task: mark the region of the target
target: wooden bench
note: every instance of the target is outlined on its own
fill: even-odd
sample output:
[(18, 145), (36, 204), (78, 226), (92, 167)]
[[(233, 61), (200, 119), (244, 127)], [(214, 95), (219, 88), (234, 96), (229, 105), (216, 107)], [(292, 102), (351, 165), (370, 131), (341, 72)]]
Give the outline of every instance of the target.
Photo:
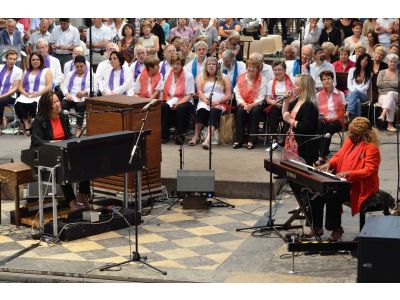
[[(18, 227), (21, 223), (20, 208), (19, 185), (29, 183), (34, 181), (34, 180), (30, 166), (20, 162), (14, 163), (8, 163), (0, 165), (0, 192), (2, 184), (8, 185), (9, 189), (14, 190), (15, 196), (14, 194), (15, 206), (15, 223)], [(1, 223), (1, 192), (0, 194), (0, 225)]]

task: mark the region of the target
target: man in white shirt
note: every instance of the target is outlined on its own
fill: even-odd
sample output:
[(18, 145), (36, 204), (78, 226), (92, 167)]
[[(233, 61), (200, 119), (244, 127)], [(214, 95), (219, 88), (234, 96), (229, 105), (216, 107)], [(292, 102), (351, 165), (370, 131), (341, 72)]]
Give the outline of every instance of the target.
[(61, 70), (61, 68), (60, 61), (56, 58), (52, 56), (50, 56), (48, 52), (49, 48), (49, 46), (47, 40), (43, 39), (39, 39), (36, 45), (38, 53), (42, 55), (45, 63), (45, 66), (51, 70), (53, 77), (53, 88), (60, 85), (62, 83), (64, 76)]
[[(65, 63), (63, 71), (64, 75), (71, 71), (74, 71), (75, 69), (74, 61), (75, 57), (80, 56), (84, 56), (84, 48), (83, 50), (82, 46), (77, 46), (73, 49), (72, 56), (72, 60), (69, 61)], [(89, 69), (90, 66), (90, 63), (86, 60), (86, 65)]]
[(257, 60), (261, 63), (263, 67), (262, 66), (261, 74), (267, 82), (268, 82), (274, 78), (272, 67), (269, 65), (264, 63), (263, 57), (262, 54), (258, 53), (252, 53), (249, 57), (249, 59), (253, 59)]
[(50, 37), (49, 42), (53, 50), (53, 56), (59, 59), (62, 69), (66, 62), (72, 59), (72, 51), (74, 47), (80, 45), (80, 38), (78, 29), (70, 24), (70, 18), (60, 18), (60, 25), (56, 26), (52, 31)]
[[(24, 47), (21, 33), (20, 31), (16, 29), (16, 21), (13, 19), (7, 19), (6, 22), (6, 28), (0, 31), (0, 53), (8, 49), (13, 49), (18, 52), (17, 66), (22, 67), (21, 62), (21, 51)], [(5, 61), (5, 59), (3, 56), (3, 61)]]
[(145, 47), (140, 45), (135, 47), (134, 52), (137, 59), (135, 62), (130, 65), (130, 69), (132, 70), (133, 75), (133, 79), (135, 82), (137, 78), (140, 74), (144, 68), (144, 60), (146, 59), (147, 55), (147, 51)]
[(176, 49), (174, 45), (172, 44), (166, 45), (163, 51), (164, 55), (164, 60), (160, 62), (159, 66), (161, 75), (162, 75), (163, 79), (164, 81), (166, 77), (172, 67), (171, 62), (171, 56), (174, 54), (176, 54)]
[[(112, 38), (112, 34), (111, 30), (108, 26), (104, 25), (101, 18), (92, 18), (93, 26), (91, 27), (92, 35), (92, 48), (91, 48), (93, 52), (92, 63), (95, 67), (102, 61), (106, 60), (108, 58), (104, 55), (105, 53), (107, 44)], [(90, 50), (90, 31), (87, 31), (87, 38), (86, 45)]]
[(208, 46), (206, 42), (202, 41), (198, 41), (194, 46), (195, 50), (196, 58), (194, 59), (190, 62), (184, 67), (185, 71), (192, 73), (194, 79), (196, 80), (196, 77), (200, 74), (202, 74), (205, 66), (205, 62), (206, 56), (208, 50)]
[(49, 41), (51, 35), (48, 31), (49, 25), (49, 21), (47, 18), (43, 18), (40, 20), (39, 27), (39, 31), (33, 32), (30, 37), (28, 41), (28, 54), (30, 54), (37, 51), (36, 46), (38, 40), (40, 39), (44, 39), (48, 41)]
[(232, 50), (228, 49), (229, 50), (225, 50), (222, 54), (222, 60), (221, 69), (222, 73), (227, 75), (231, 82), (232, 91), (235, 88), (237, 81), (238, 76), (246, 72), (246, 66), (244, 62), (236, 60), (236, 56), (234, 52)]
[(378, 35), (379, 41), (386, 49), (387, 50), (389, 48), (390, 44), (390, 36), (392, 32), (393, 28), (393, 24), (395, 20), (392, 18), (378, 18), (376, 21), (375, 31)]
[(317, 90), (320, 90), (322, 87), (322, 83), (320, 77), (320, 73), (323, 71), (331, 71), (334, 75), (334, 86), (336, 86), (336, 74), (335, 69), (332, 64), (326, 61), (325, 60), (325, 56), (324, 51), (322, 48), (318, 47), (315, 51), (315, 62), (313, 62), (310, 66), (310, 74), (313, 79), (314, 79), (315, 85)]

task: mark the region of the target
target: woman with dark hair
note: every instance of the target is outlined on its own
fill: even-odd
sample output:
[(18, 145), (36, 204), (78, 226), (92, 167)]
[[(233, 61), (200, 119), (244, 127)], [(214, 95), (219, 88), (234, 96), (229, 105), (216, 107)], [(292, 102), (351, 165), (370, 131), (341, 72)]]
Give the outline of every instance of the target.
[(163, 143), (167, 143), (169, 139), (169, 131), (172, 119), (175, 118), (176, 128), (176, 132), (175, 143), (180, 145), (184, 143), (184, 135), (187, 129), (189, 117), (193, 107), (193, 102), (192, 97), (194, 93), (194, 79), (192, 73), (184, 70), (185, 59), (174, 53), (171, 57), (172, 68), (165, 78), (163, 94), (162, 98), (163, 102), (161, 108), (161, 137)]
[(340, 30), (337, 28), (332, 26), (333, 24), (333, 19), (331, 18), (323, 18), (324, 30), (323, 28), (319, 39), (319, 43), (322, 47), (323, 42), (330, 42), (334, 44), (335, 48), (335, 49), (332, 54), (334, 57), (338, 55), (338, 51), (341, 44), (342, 43), (341, 34)]
[(123, 26), (122, 31), (122, 35), (124, 37), (120, 40), (118, 44), (121, 52), (125, 60), (128, 64), (129, 65), (133, 62), (134, 58), (134, 50), (136, 42), (136, 38), (134, 34), (135, 32), (134, 26), (128, 23)]
[(353, 35), (352, 35), (348, 37), (344, 40), (344, 46), (349, 48), (350, 49), (350, 53), (353, 54), (356, 44), (357, 46), (360, 42), (366, 49), (368, 46), (368, 39), (360, 33), (362, 33), (362, 23), (355, 21), (352, 25), (352, 29)]
[(112, 51), (109, 58), (112, 69), (107, 70), (104, 78), (103, 86), (104, 90), (101, 91), (102, 95), (123, 95), (132, 96), (133, 94), (132, 85), (133, 87), (133, 76), (132, 72), (130, 68), (124, 65), (125, 60), (120, 52), (116, 51)]
[(377, 44), (379, 44), (379, 39), (377, 34), (373, 31), (369, 31), (367, 34), (368, 45), (367, 52), (372, 58), (374, 54), (374, 49)]
[(199, 142), (201, 129), (205, 126), (208, 126), (209, 122), (210, 107), (209, 98), (211, 92), (213, 88), (211, 114), (211, 126), (208, 130), (207, 136), (202, 144), (203, 149), (208, 150), (213, 132), (218, 128), (220, 116), (226, 109), (226, 102), (230, 100), (232, 95), (231, 90), (231, 86), (229, 78), (225, 75), (222, 75), (221, 70), (218, 66), (217, 58), (213, 57), (208, 57), (205, 63), (205, 67), (202, 73), (196, 77), (196, 83), (199, 100), (196, 111), (195, 133), (189, 142), (189, 146), (194, 146)]
[[(368, 119), (363, 117), (356, 117), (350, 124), (348, 130), (348, 137), (339, 151), (325, 164), (319, 167), (318, 170), (333, 172), (339, 178), (346, 179), (351, 185), (350, 196), (350, 200), (352, 215), (358, 214), (364, 201), (374, 194), (379, 191), (379, 179), (378, 175), (381, 158), (379, 148), (379, 142), (376, 129), (373, 129)], [(341, 224), (342, 204), (343, 200), (334, 196), (329, 198), (318, 197), (310, 202), (311, 208), (312, 223), (315, 235), (321, 236), (323, 233), (323, 211), (326, 202), (326, 215), (325, 228), (332, 231), (330, 241), (336, 241), (340, 240), (344, 232)], [(307, 232), (312, 235), (311, 229)]]
[(78, 117), (76, 122), (77, 128), (75, 135), (79, 137), (82, 131), (82, 126), (85, 112), (86, 108), (85, 97), (89, 95), (90, 89), (90, 77), (86, 61), (84, 56), (76, 56), (74, 60), (75, 71), (72, 71), (66, 74), (64, 81), (62, 85), (62, 91), (64, 95), (64, 99), (62, 101), (62, 105), (63, 109), (71, 110), (69, 109), (73, 108), (82, 117)]
[(356, 67), (350, 69), (348, 74), (347, 85), (349, 91), (346, 97), (347, 103), (348, 103), (345, 115), (346, 122), (349, 123), (353, 118), (361, 115), (361, 103), (368, 101), (368, 97), (367, 93), (371, 81), (372, 73), (372, 61), (370, 55), (366, 53), (362, 53), (358, 58), (356, 62)]
[[(61, 113), (61, 106), (60, 101), (56, 93), (52, 92), (46, 92), (40, 97), (37, 114), (32, 124), (31, 148), (36, 148), (48, 143), (69, 139), (73, 137), (70, 130), (69, 117)], [(70, 184), (61, 185), (64, 195), (65, 200), (70, 206), (72, 210), (85, 209), (83, 208), (90, 209), (91, 207), (87, 197), (90, 193), (90, 185), (89, 181), (79, 183), (79, 192), (76, 196)]]
[(40, 96), (47, 92), (51, 91), (52, 87), (53, 77), (51, 71), (44, 66), (44, 58), (36, 52), (33, 52), (29, 58), (29, 65), (27, 71), (25, 71), (19, 84), (19, 88), (20, 96), (16, 99), (15, 110), (18, 118), (23, 120), (25, 135), (30, 137), (30, 133), (32, 118), (36, 117), (37, 104), (40, 98)]

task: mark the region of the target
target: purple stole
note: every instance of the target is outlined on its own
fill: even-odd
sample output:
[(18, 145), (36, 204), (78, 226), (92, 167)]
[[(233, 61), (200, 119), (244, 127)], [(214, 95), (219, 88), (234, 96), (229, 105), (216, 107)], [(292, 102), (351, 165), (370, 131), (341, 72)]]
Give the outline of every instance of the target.
[(134, 75), (134, 80), (136, 80), (139, 75), (140, 75), (141, 71), (140, 69), (141, 65), (139, 61), (137, 61), (135, 66)]
[[(34, 83), (33, 92), (37, 92), (39, 89), (40, 84), (40, 80), (43, 69), (40, 69), (36, 75)], [(25, 75), (23, 81), (23, 87), (26, 92), (29, 92), (30, 87), (29, 84), (29, 76), (31, 72), (31, 70), (28, 70)]]
[(44, 65), (48, 68), (50, 68), (50, 57), (48, 53), (44, 58)]
[[(112, 69), (109, 80), (109, 84), (110, 90), (114, 91), (114, 69)], [(120, 79), (119, 81), (120, 87), (123, 84), (124, 80), (124, 71), (122, 65), (121, 67)], [(126, 93), (125, 91), (124, 96)], [(136, 67), (135, 70), (136, 72)]]
[(74, 68), (74, 61), (72, 60), (70, 67), (70, 70), (71, 72)]
[[(3, 95), (8, 92), (11, 86), (11, 76), (13, 72), (13, 67), (12, 67), (4, 83), (3, 89), (1, 93), (1, 95)], [(0, 91), (1, 89), (3, 80), (6, 73), (7, 67), (7, 65), (4, 65), (4, 67), (0, 73)]]
[[(71, 77), (69, 81), (68, 88), (68, 89), (69, 94), (72, 90), (74, 81), (77, 75), (77, 74), (76, 70)], [(81, 91), (85, 90), (86, 85), (86, 81), (88, 70), (87, 70), (88, 68), (86, 67), (84, 75), (82, 79), (81, 86)]]
[(166, 69), (166, 60), (164, 60), (162, 64), (160, 73), (161, 73), (163, 78), (165, 77)]

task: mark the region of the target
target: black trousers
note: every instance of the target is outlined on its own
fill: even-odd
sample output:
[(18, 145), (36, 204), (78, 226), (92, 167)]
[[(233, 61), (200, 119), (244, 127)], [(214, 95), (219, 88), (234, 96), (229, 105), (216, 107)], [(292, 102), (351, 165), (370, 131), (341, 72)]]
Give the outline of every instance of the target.
[(319, 196), (313, 197), (310, 195), (306, 199), (302, 198), (302, 189), (305, 187), (292, 182), (288, 182), (294, 194), (300, 205), (304, 208), (309, 208), (305, 212), (309, 219), (311, 224), (307, 224), (316, 228), (323, 228), (324, 207), (326, 204), (325, 223), (325, 228), (330, 231), (341, 227), (342, 203), (342, 199), (339, 197), (329, 196), (323, 197)]
[(1, 124), (4, 114), (4, 110), (7, 105), (10, 105), (15, 103), (15, 98), (12, 98), (11, 96), (7, 96), (9, 97), (0, 98), (0, 124)]
[[(332, 121), (334, 122), (321, 123), (321, 134), (331, 133), (331, 137), (334, 133), (340, 132), (342, 130), (342, 126), (340, 122), (338, 121)], [(331, 138), (324, 138), (321, 140), (319, 156), (323, 157), (327, 156), (330, 152), (329, 149), (331, 142)]]
[(29, 103), (25, 103), (17, 102), (14, 107), (15, 111), (17, 115), (20, 120), (25, 119), (26, 119), (29, 117), (33, 118), (36, 116), (37, 108), (37, 102)]
[[(200, 123), (204, 125), (202, 126), (208, 126), (209, 122), (209, 114), (210, 112), (203, 108), (201, 109), (199, 109), (196, 113), (196, 123)], [(211, 108), (211, 126), (215, 127), (213, 128), (218, 128), (219, 126), (219, 122), (222, 111), (219, 109), (215, 108)]]
[(282, 109), (274, 105), (268, 113), (268, 118), (269, 132), (267, 133), (277, 133), (277, 128), (278, 130), (279, 123), (282, 119)]
[(261, 113), (264, 107), (261, 105), (257, 105), (250, 110), (250, 113), (247, 113), (243, 106), (238, 106), (237, 111), (235, 116), (236, 126), (236, 135), (235, 142), (240, 143), (244, 143), (244, 137), (246, 124), (247, 122), (248, 135), (249, 133), (248, 141), (253, 143), (257, 140), (255, 136), (249, 136), (252, 134), (258, 134), (258, 126), (260, 118)]
[(68, 101), (65, 99), (63, 99), (62, 102), (62, 108), (68, 110), (69, 110), (72, 108), (74, 108), (77, 114), (81, 115), (83, 117), (81, 118), (78, 117), (76, 123), (78, 127), (78, 128), (82, 128), (82, 126), (84, 118), (84, 114), (86, 110), (86, 102), (80, 102)]
[(287, 39), (287, 19), (285, 18), (279, 18), (281, 19), (273, 18), (269, 18), (268, 21), (268, 34), (273, 34), (274, 27), (277, 20), (280, 20), (281, 24), (282, 32), (282, 39), (285, 40)]
[[(71, 184), (70, 184), (61, 185), (65, 200), (67, 204), (71, 201), (76, 199), (76, 197), (73, 189)], [(78, 191), (79, 193), (87, 195), (90, 195), (90, 181), (82, 181), (84, 182), (79, 182)]]
[(176, 132), (176, 137), (186, 133), (188, 125), (189, 118), (192, 111), (194, 107), (191, 102), (187, 102), (179, 105), (176, 110), (172, 110), (169, 105), (165, 102), (163, 102), (161, 108), (161, 139), (169, 139), (169, 130), (171, 126), (173, 120), (175, 120)]

